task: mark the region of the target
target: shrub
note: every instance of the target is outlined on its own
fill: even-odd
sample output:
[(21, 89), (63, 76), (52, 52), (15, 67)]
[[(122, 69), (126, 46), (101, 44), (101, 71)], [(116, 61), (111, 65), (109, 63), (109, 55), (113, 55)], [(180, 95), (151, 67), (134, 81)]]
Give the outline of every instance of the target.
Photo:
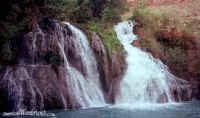
[(160, 28), (161, 25), (165, 25), (168, 22), (166, 14), (162, 12), (153, 13), (151, 12), (147, 9), (139, 8), (135, 8), (133, 12), (133, 14), (131, 18), (132, 19), (139, 23), (141, 26), (145, 25), (149, 27), (150, 28), (155, 31), (159, 29), (157, 28)]
[(180, 68), (184, 67), (185, 63), (184, 62), (185, 55), (184, 50), (179, 47), (176, 47), (172, 48), (167, 48), (166, 50), (168, 55), (167, 56), (167, 61), (168, 59), (170, 63), (174, 65), (174, 67), (179, 68)]
[[(98, 32), (101, 32), (99, 26), (103, 27), (108, 24), (114, 25), (113, 21), (118, 22), (120, 19), (120, 13), (123, 9), (124, 4), (123, 0), (101, 0), (103, 1), (100, 14), (100, 17), (98, 17), (94, 16), (93, 11), (94, 13), (94, 0), (6, 0), (8, 1), (3, 1), (2, 6), (6, 6), (7, 10), (3, 11), (1, 16), (0, 17), (0, 39), (1, 37), (0, 44), (0, 57), (4, 60), (8, 60), (12, 59), (14, 52), (10, 49), (8, 45), (10, 41), (10, 38), (14, 37), (17, 34), (23, 34), (35, 28), (38, 22), (44, 18), (55, 18), (61, 21), (65, 21), (66, 20), (82, 26), (83, 25), (88, 26), (88, 29), (91, 30)], [(93, 22), (94, 18), (96, 23)]]
[(146, 8), (146, 0), (137, 0), (136, 5), (136, 9), (141, 9)]
[(99, 33), (100, 31), (100, 24), (99, 24), (94, 21), (89, 21), (88, 23), (88, 27), (87, 28), (92, 31)]
[(119, 14), (120, 10), (112, 7), (112, 5), (108, 4), (106, 4), (106, 6), (105, 4), (101, 14), (101, 20), (105, 22), (114, 22), (115, 23), (120, 21), (121, 17), (120, 16), (120, 12)]
[(123, 47), (119, 40), (118, 39), (116, 33), (113, 29), (106, 29), (102, 34), (101, 32), (101, 36), (104, 38), (103, 42), (104, 40), (104, 44), (109, 55), (111, 58), (113, 50), (115, 50), (115, 51), (120, 53), (121, 55), (123, 52)]
[(73, 13), (74, 14), (72, 19), (71, 17), (72, 20), (78, 23), (86, 23), (89, 21), (87, 20), (92, 20), (93, 16), (92, 11), (89, 7), (88, 9), (88, 6), (81, 6), (77, 8), (76, 9)]

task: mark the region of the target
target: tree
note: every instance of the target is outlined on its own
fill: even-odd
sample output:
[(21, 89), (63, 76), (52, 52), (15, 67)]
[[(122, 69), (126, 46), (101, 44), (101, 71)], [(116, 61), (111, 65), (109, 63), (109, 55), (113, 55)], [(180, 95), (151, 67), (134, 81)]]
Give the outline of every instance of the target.
[(103, 0), (94, 0), (94, 4), (93, 2), (94, 6), (94, 10), (93, 13), (94, 17), (100, 17), (101, 10), (102, 8)]

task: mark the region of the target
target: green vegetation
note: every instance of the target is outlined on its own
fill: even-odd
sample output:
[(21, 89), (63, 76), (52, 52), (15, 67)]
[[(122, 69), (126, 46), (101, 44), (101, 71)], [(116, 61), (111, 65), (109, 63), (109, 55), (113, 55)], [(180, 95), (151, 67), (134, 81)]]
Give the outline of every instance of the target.
[[(93, 31), (97, 33), (98, 33), (99, 36), (102, 37), (104, 45), (108, 53), (109, 58), (110, 57), (112, 56), (112, 52), (115, 51), (119, 53), (119, 56), (123, 56), (124, 52), (123, 54), (123, 47), (119, 40), (118, 41), (117, 35), (113, 28), (113, 24), (109, 23), (111, 24), (106, 24), (98, 23), (94, 21), (92, 21), (88, 23), (88, 29), (89, 31)], [(87, 36), (90, 37), (90, 35)]]
[(97, 32), (97, 33), (100, 32), (101, 26), (100, 28), (100, 24), (98, 24), (94, 21), (89, 21), (88, 24), (88, 29), (92, 31)]
[(117, 37), (116, 32), (112, 29), (108, 29), (104, 30), (104, 32), (100, 35), (102, 36), (104, 40), (104, 44), (110, 57), (111, 57), (113, 50), (119, 53), (120, 54), (122, 54), (123, 48), (123, 47)]
[(60, 21), (69, 21), (74, 23), (78, 26), (85, 28), (86, 26), (90, 30), (95, 31), (99, 33), (100, 31), (99, 26), (104, 27), (108, 24), (111, 26), (115, 23), (120, 21), (120, 13), (125, 10), (125, 2), (122, 0), (101, 0), (103, 1), (95, 0), (8, 0), (2, 2), (1, 6), (7, 8), (1, 13), (0, 20), (0, 58), (2, 63), (11, 63), (15, 54), (14, 50), (12, 48), (10, 39), (17, 35), (22, 35), (25, 33), (30, 31), (35, 28), (40, 21), (45, 18), (51, 18), (56, 19)]
[(146, 7), (146, 0), (138, 0), (136, 1), (136, 5), (135, 9), (147, 8)]
[(137, 22), (141, 24), (139, 25), (147, 26), (153, 30), (154, 32), (160, 29), (157, 28), (160, 28), (161, 25), (165, 25), (168, 21), (166, 20), (168, 20), (166, 14), (162, 12), (153, 13), (146, 8), (135, 8), (133, 12), (133, 15), (131, 19), (133, 19)]

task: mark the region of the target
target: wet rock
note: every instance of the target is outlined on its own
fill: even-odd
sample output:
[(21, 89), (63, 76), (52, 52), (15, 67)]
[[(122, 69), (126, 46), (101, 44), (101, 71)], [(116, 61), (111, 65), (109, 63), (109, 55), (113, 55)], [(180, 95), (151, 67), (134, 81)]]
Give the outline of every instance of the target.
[(86, 76), (86, 71), (84, 69), (84, 64), (81, 60), (81, 56), (80, 53), (81, 47), (75, 43), (76, 37), (73, 35), (71, 35), (69, 39), (70, 40), (66, 40), (65, 45), (67, 45), (67, 48), (65, 49), (66, 55), (70, 63), (71, 64), (78, 70), (83, 74)]
[(72, 107), (78, 106), (68, 94), (66, 90), (67, 90), (67, 85), (65, 81), (65, 76), (61, 73), (65, 73), (66, 69), (65, 68), (61, 66), (56, 68), (60, 72), (56, 72), (52, 65), (33, 66), (29, 65), (23, 65), (25, 66), (20, 66), (6, 67), (1, 74), (0, 83), (1, 99), (4, 99), (3, 103), (0, 108), (1, 112), (10, 111), (18, 111), (19, 109), (32, 110), (44, 110), (59, 108), (64, 108), (74, 106)]
[(104, 92), (105, 95), (108, 102), (110, 103), (114, 103), (115, 101), (115, 97), (117, 92), (120, 92), (118, 91), (119, 87), (119, 84), (122, 78), (122, 76), (126, 67), (125, 61), (123, 57), (118, 56), (118, 53), (114, 51), (112, 53), (112, 57), (109, 57), (107, 53), (102, 40), (104, 40), (105, 39), (101, 39), (95, 32), (91, 32), (91, 38), (92, 38), (91, 42), (91, 46), (94, 51), (98, 65), (98, 69), (100, 74), (100, 80), (102, 84)]
[(199, 78), (194, 79), (197, 80), (193, 82), (192, 91), (192, 98), (199, 100), (200, 100), (200, 82)]
[[(45, 19), (32, 31), (22, 36), (17, 37), (12, 40), (12, 47), (16, 49), (17, 51), (16, 57), (13, 66), (8, 66), (3, 69), (0, 73), (0, 112), (11, 111), (18, 111), (19, 109), (32, 110), (44, 110), (60, 108), (76, 108), (81, 106), (75, 100), (74, 96), (69, 96), (68, 85), (71, 84), (66, 82), (66, 68), (64, 67), (63, 54), (59, 48), (58, 43), (64, 45), (66, 52), (70, 52), (67, 50), (73, 50), (74, 48), (69, 46), (74, 44), (72, 42), (68, 41), (76, 38), (71, 32), (69, 28), (62, 28), (56, 20)], [(74, 59), (73, 55), (71, 59)], [(75, 60), (78, 62), (80, 60)]]
[(103, 86), (103, 88), (105, 96), (107, 96), (107, 101), (111, 100), (110, 99), (108, 93), (108, 92), (110, 89), (109, 85), (107, 84), (109, 84), (107, 79), (111, 77), (109, 71), (110, 73), (109, 60), (108, 55), (106, 51), (103, 43), (101, 38), (94, 32), (91, 32), (92, 37), (91, 46), (91, 47), (94, 51), (95, 55), (98, 65), (98, 70), (100, 74), (100, 78), (101, 78), (100, 80)]
[(13, 44), (13, 46), (18, 48), (17, 52), (15, 62), (15, 64), (48, 64), (47, 60), (45, 60), (45, 58), (48, 54), (49, 52), (53, 52), (58, 55), (59, 55), (58, 45), (57, 43), (61, 41), (63, 41), (69, 37), (67, 34), (67, 30), (63, 29), (56, 21), (45, 20), (36, 27), (33, 31), (28, 33), (25, 35), (20, 37), (20, 41), (19, 38), (12, 40), (15, 40), (11, 42), (19, 42)]
[[(104, 94), (108, 101), (113, 103), (117, 85), (116, 83), (119, 83), (124, 67), (123, 57), (118, 58), (115, 51), (112, 56), (109, 58), (101, 39), (95, 33), (94, 35), (92, 44), (93, 50), (88, 47), (87, 40), (80, 31), (74, 27), (67, 25), (62, 28), (56, 20), (44, 19), (33, 31), (12, 40), (12, 46), (17, 50), (14, 65), (5, 67), (0, 73), (0, 112), (17, 111), (21, 109), (28, 110), (46, 110), (64, 108), (79, 108), (83, 106), (87, 107), (91, 103), (90, 99), (91, 95), (84, 95), (90, 93), (83, 87), (94, 88), (93, 94), (98, 94), (102, 92), (101, 87), (104, 89)], [(86, 56), (94, 57), (93, 52), (94, 50), (98, 65), (98, 74), (96, 61), (91, 58), (84, 57)], [(104, 96), (100, 94), (100, 101), (104, 101)], [(98, 85), (99, 77), (102, 85)], [(87, 59), (91, 61), (96, 63), (90, 63)], [(88, 79), (93, 79), (92, 82)], [(88, 52), (89, 55), (84, 54)], [(92, 103), (97, 101), (93, 100)]]

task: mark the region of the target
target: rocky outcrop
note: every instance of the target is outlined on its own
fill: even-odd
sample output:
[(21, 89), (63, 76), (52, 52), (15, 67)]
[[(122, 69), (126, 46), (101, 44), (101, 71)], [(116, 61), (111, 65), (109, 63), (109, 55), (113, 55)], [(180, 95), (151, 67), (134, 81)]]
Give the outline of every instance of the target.
[(101, 39), (95, 32), (91, 32), (91, 46), (93, 49), (96, 56), (96, 58), (98, 65), (98, 69), (100, 73), (100, 76), (104, 91), (105, 96), (107, 96), (106, 98), (108, 102), (114, 103), (115, 101), (115, 99), (114, 99), (117, 93), (119, 88), (119, 84), (122, 78), (122, 76), (126, 67), (125, 60), (124, 60), (125, 58), (118, 55), (116, 51), (113, 51), (111, 56), (110, 58), (104, 46), (103, 41), (106, 39)]
[(19, 109), (32, 110), (39, 110), (61, 108), (71, 107), (75, 104), (78, 106), (76, 103), (73, 103), (73, 99), (70, 99), (71, 96), (68, 96), (67, 89), (67, 85), (65, 81), (65, 76), (61, 73), (65, 73), (66, 69), (62, 66), (58, 67), (54, 67), (54, 65), (37, 65), (39, 66), (23, 65), (25, 66), (20, 66), (6, 67), (2, 73), (1, 71), (1, 79), (0, 83), (1, 87), (0, 86), (1, 95), (0, 93), (1, 105), (0, 110), (1, 112), (10, 111), (18, 111)]
[[(5, 66), (0, 72), (0, 112), (17, 111), (21, 109), (28, 110), (45, 110), (65, 108), (80, 108), (81, 106), (79, 99), (76, 95), (76, 90), (80, 89), (82, 92), (82, 86), (87, 84), (81, 83), (76, 83), (81, 87), (78, 87), (72, 83), (74, 77), (75, 81), (80, 82), (82, 81), (77, 79), (95, 79), (88, 76), (88, 70), (89, 66), (86, 67), (85, 59), (83, 54), (80, 54), (83, 47), (82, 43), (79, 36), (72, 31), (71, 26), (67, 25), (63, 27), (55, 20), (45, 19), (31, 32), (27, 33), (26, 35), (15, 38), (11, 41), (13, 47), (16, 51), (16, 56), (13, 65)], [(118, 58), (117, 52), (113, 52), (112, 57), (109, 57), (107, 53), (100, 37), (94, 33), (92, 33), (92, 38), (91, 47), (92, 47), (96, 57), (98, 65), (99, 78), (101, 82), (105, 97), (109, 103), (113, 103), (116, 92), (123, 73), (124, 67), (124, 62), (123, 58)], [(73, 74), (81, 74), (80, 76), (74, 75), (67, 75), (72, 71), (77, 73)], [(87, 105), (87, 99), (82, 98), (82, 102)], [(88, 89), (89, 87), (92, 83), (88, 83)], [(96, 65), (91, 64), (91, 68)], [(86, 82), (91, 80), (83, 80)], [(94, 84), (93, 89), (95, 90)]]
[[(18, 111), (19, 109), (32, 110), (40, 110), (47, 109), (80, 107), (79, 105), (71, 95), (70, 97), (67, 90), (66, 75), (65, 77), (66, 70), (63, 63), (63, 56), (58, 46), (59, 42), (67, 46), (67, 41), (71, 35), (70, 31), (67, 27), (63, 28), (59, 25), (57, 21), (46, 19), (37, 26), (37, 28), (23, 36), (12, 39), (12, 46), (17, 50), (16, 55), (13, 66), (8, 66), (3, 69), (0, 74), (0, 105), (1, 103), (0, 111)], [(67, 51), (70, 47), (68, 45)]]

